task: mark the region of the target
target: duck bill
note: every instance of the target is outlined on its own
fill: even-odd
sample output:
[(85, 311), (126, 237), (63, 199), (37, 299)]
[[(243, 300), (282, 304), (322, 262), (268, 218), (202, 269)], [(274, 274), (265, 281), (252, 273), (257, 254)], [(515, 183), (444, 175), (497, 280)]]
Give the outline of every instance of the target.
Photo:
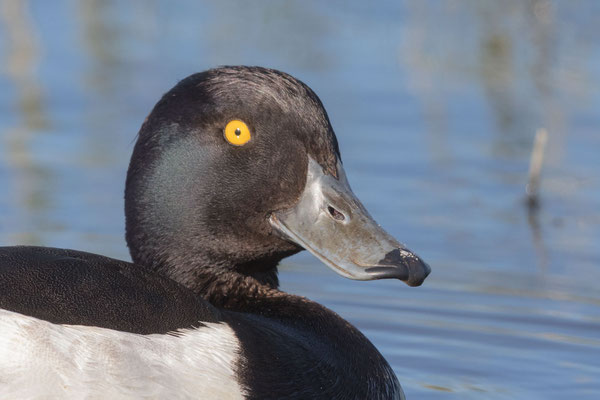
[(339, 160), (337, 165), (338, 179), (323, 172), (322, 168), (314, 159), (309, 159), (306, 185), (297, 204), (288, 209), (278, 211), (271, 214), (269, 221), (279, 234), (309, 251), (340, 275), (356, 280), (399, 279), (411, 286), (420, 286), (430, 272), (430, 267), (418, 257), (381, 228), (372, 218), (350, 188), (343, 168)]

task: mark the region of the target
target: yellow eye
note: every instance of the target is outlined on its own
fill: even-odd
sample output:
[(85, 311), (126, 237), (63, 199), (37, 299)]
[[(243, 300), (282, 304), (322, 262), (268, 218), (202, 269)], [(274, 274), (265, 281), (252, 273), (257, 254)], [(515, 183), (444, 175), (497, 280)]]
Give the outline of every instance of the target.
[(243, 122), (239, 120), (231, 120), (226, 126), (224, 130), (224, 136), (227, 141), (232, 144), (236, 146), (241, 146), (246, 144), (251, 138), (250, 130), (247, 125)]

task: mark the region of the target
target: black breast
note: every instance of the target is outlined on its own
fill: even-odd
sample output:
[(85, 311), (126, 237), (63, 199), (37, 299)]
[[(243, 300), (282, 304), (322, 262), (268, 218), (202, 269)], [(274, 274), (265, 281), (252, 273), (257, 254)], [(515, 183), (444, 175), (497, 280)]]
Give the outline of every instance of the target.
[(326, 399), (330, 400), (341, 399), (399, 400), (403, 398), (402, 390), (390, 366), (368, 339), (353, 326), (328, 309), (316, 303), (290, 295), (277, 299), (265, 299), (256, 305), (262, 309), (250, 313), (224, 312), (224, 319), (233, 329), (240, 343), (242, 356), (237, 371), (239, 381), (247, 388), (247, 399)]

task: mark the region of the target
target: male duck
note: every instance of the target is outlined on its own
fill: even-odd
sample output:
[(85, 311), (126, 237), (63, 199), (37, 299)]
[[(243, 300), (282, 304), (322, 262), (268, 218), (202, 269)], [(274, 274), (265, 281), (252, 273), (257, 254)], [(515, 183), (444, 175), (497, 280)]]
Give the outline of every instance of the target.
[(350, 189), (342, 166), (337, 140), (321, 102), (309, 87), (283, 72), (257, 67), (223, 67), (191, 75), (163, 96), (141, 127), (128, 171), (125, 194), (126, 238), (134, 264), (75, 250), (23, 246), (0, 249), (0, 398), (114, 398), (289, 399), (400, 399), (404, 397), (394, 372), (378, 351), (356, 328), (320, 304), (278, 290), (277, 265), (281, 259), (306, 248), (339, 274), (357, 280), (397, 278), (412, 286), (420, 285), (430, 272), (429, 267), (377, 225)]

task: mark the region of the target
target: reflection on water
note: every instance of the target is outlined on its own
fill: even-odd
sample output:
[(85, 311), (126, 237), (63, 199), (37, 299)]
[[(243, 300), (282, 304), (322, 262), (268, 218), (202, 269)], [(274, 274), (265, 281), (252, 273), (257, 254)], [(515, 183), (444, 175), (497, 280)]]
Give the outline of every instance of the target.
[[(51, 174), (40, 166), (31, 152), (31, 142), (35, 139), (35, 135), (46, 128), (48, 124), (42, 96), (42, 89), (36, 74), (40, 58), (37, 33), (29, 12), (27, 2), (5, 1), (0, 6), (0, 15), (6, 39), (4, 57), (3, 72), (7, 78), (14, 82), (15, 92), (12, 98), (13, 102), (12, 106), (18, 122), (15, 126), (3, 126), (2, 140), (4, 150), (2, 156), (11, 165), (16, 166), (12, 180), (14, 189), (7, 192), (20, 207), (14, 211), (24, 220), (24, 225), (31, 229), (8, 232), (17, 240), (23, 240), (33, 243), (42, 243), (34, 228), (46, 223), (45, 211), (48, 200), (47, 196), (48, 188), (47, 183), (52, 179)], [(1, 222), (11, 217), (2, 216)], [(3, 115), (9, 114), (4, 110)]]
[[(223, 64), (223, 58), (231, 59), (254, 58), (252, 53), (267, 55), (274, 55), (299, 68), (316, 69), (328, 68), (333, 62), (333, 54), (321, 45), (320, 39), (329, 35), (335, 28), (318, 7), (306, 7), (306, 1), (269, 1), (258, 7), (251, 2), (237, 0), (224, 2), (215, 2), (211, 11), (215, 17), (208, 20), (207, 45), (217, 55), (214, 64)], [(245, 41), (231, 39), (245, 37)], [(254, 46), (247, 46), (248, 41), (252, 42)], [(285, 35), (277, 34), (285, 31)]]
[[(345, 165), (354, 189), (380, 223), (431, 263), (433, 272), (423, 287), (413, 289), (396, 282), (352, 282), (335, 276), (306, 253), (285, 261), (280, 275), (285, 289), (321, 301), (357, 325), (381, 350), (399, 376), (409, 398), (430, 399), (572, 398), (597, 399), (600, 395), (600, 294), (595, 283), (600, 277), (600, 159), (597, 154), (600, 147), (600, 40), (597, 19), (600, 3), (593, 1), (431, 1), (379, 2), (377, 7), (357, 2), (203, 2), (131, 1), (36, 2), (0, 0), (0, 188), (0, 244), (32, 243), (86, 250), (128, 259), (123, 237), (122, 191), (126, 168), (137, 129), (160, 95), (187, 74), (218, 64), (257, 64), (281, 68), (303, 79), (320, 94), (340, 139)], [(528, 164), (535, 130), (546, 127), (549, 137), (540, 190), (540, 208), (528, 211), (524, 204)]]

